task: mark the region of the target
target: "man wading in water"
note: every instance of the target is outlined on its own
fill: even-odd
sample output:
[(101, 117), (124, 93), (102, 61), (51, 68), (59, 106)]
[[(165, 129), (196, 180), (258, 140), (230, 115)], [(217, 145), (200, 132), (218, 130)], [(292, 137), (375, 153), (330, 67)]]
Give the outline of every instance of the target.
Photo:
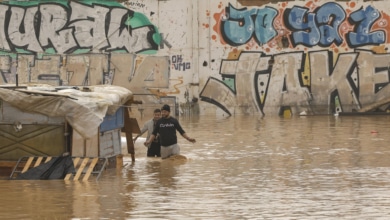
[[(156, 123), (161, 117), (161, 110), (159, 109), (155, 109), (153, 118), (149, 120), (146, 122), (141, 130), (141, 133), (134, 138), (133, 141), (134, 142), (144, 133), (147, 131), (147, 140), (149, 139), (154, 129)], [(160, 144), (158, 136), (156, 137), (154, 141), (149, 144), (151, 145), (146, 145), (146, 147), (148, 147), (147, 153), (147, 157), (161, 157), (160, 150)]]
[(161, 147), (161, 159), (165, 159), (173, 155), (180, 155), (180, 148), (177, 143), (177, 139), (176, 130), (185, 138), (191, 142), (195, 144), (196, 140), (187, 136), (187, 135), (176, 118), (170, 116), (170, 109), (169, 105), (165, 105), (161, 108), (162, 118), (157, 121), (152, 134), (149, 139), (144, 143), (146, 146), (153, 142), (157, 134), (159, 134)]

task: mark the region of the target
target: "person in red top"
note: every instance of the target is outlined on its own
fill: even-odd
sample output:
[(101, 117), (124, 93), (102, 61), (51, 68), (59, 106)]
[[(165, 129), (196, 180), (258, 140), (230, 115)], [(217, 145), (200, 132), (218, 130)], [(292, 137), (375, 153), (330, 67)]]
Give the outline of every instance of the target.
[(161, 159), (165, 159), (171, 156), (180, 154), (180, 148), (177, 142), (177, 138), (176, 131), (178, 131), (184, 138), (193, 143), (197, 142), (194, 138), (190, 138), (185, 132), (181, 126), (178, 120), (170, 115), (170, 105), (164, 105), (161, 109), (162, 117), (157, 121), (151, 136), (144, 144), (147, 146), (155, 139), (157, 134), (159, 134), (161, 147)]

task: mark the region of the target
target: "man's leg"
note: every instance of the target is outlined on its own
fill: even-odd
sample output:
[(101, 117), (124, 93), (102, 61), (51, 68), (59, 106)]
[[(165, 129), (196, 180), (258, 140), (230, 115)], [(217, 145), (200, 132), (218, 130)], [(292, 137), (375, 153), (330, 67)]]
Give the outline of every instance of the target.
[(165, 159), (173, 155), (181, 154), (180, 153), (180, 148), (178, 144), (173, 144), (175, 145), (166, 146), (168, 147), (162, 146), (161, 147), (161, 158), (164, 159)]
[(155, 142), (152, 142), (150, 147), (148, 148), (147, 155), (149, 157), (155, 157), (160, 150), (160, 146), (159, 143)]

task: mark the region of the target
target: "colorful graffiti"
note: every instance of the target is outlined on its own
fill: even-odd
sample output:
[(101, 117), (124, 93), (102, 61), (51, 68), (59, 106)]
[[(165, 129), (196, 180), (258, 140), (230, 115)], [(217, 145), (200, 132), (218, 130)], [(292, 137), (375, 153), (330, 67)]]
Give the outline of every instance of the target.
[(0, 85), (17, 83), (24, 84), (43, 83), (58, 86), (66, 86), (70, 85), (83, 86), (105, 84), (119, 85), (129, 89), (135, 93), (144, 94), (152, 93), (146, 88), (169, 88), (170, 59), (166, 56), (146, 56), (142, 58), (137, 57), (137, 54), (143, 54), (150, 55), (157, 52), (159, 45), (164, 42), (158, 30), (148, 19), (145, 15), (128, 9), (114, 1), (101, 1), (85, 0), (83, 1), (9, 1), (0, 3)]
[[(201, 27), (193, 28), (193, 16), (200, 16), (195, 10), (188, 18), (180, 17), (194, 8), (188, 2), (166, 1), (162, 4), (149, 0), (140, 2), (87, 0), (75, 1), (50, 0), (46, 1), (4, 1), (0, 3), (0, 84), (29, 83), (45, 83), (63, 86), (109, 84), (119, 85), (129, 89), (145, 103), (157, 103), (162, 97), (172, 95), (179, 102), (187, 102), (193, 98), (200, 98), (202, 107), (211, 103), (228, 114), (255, 114), (276, 115), (288, 111), (294, 114), (309, 112), (313, 114), (327, 114), (358, 111), (372, 111), (374, 104), (381, 111), (389, 111), (390, 96), (387, 90), (390, 79), (388, 45), (390, 41), (388, 34), (390, 30), (390, 16), (376, 4), (349, 1), (344, 3), (327, 1), (323, 4), (317, 0), (280, 2), (262, 7), (234, 8), (234, 2), (225, 1), (219, 2), (216, 10), (208, 8), (205, 17), (198, 18), (204, 23)], [(170, 8), (174, 5), (180, 6), (179, 14), (171, 13)], [(205, 0), (198, 3), (212, 7), (217, 4)], [(157, 20), (165, 35), (151, 23)]]
[[(310, 47), (317, 46), (328, 47), (334, 44), (338, 46), (346, 42), (350, 48), (355, 48), (367, 45), (377, 45), (385, 43), (386, 35), (385, 30), (379, 30), (390, 21), (384, 19), (380, 20), (381, 14), (377, 9), (369, 5), (365, 8), (361, 8), (352, 12), (348, 12), (336, 2), (329, 2), (317, 7), (312, 12), (310, 7), (293, 6), (292, 8), (286, 8), (281, 15), (278, 15), (278, 10), (270, 7), (247, 9), (237, 9), (230, 5), (226, 7), (225, 12), (222, 16), (220, 24), (220, 32), (224, 41), (228, 44), (234, 46), (238, 46), (246, 44), (253, 38), (260, 45), (266, 44), (279, 35), (279, 30), (283, 30), (283, 34), (289, 33), (289, 40), (294, 48), (299, 45)], [(377, 22), (379, 26), (378, 30), (372, 30)]]
[(4, 53), (20, 53), (35, 54), (39, 53), (54, 54), (77, 54), (81, 53), (124, 52), (129, 53), (156, 52), (160, 43), (160, 36), (156, 27), (144, 15), (125, 8), (119, 4), (111, 5), (104, 5), (99, 1), (84, 1), (89, 3), (88, 4), (72, 1), (62, 1), (62, 3), (42, 3), (29, 1), (31, 2), (25, 2), (25, 6), (19, 2), (17, 5), (2, 3), (0, 5), (0, 44), (0, 50)]
[[(265, 52), (246, 51), (242, 52), (237, 59), (230, 59), (222, 60), (220, 70), (221, 80), (210, 76), (200, 94), (200, 100), (214, 104), (230, 115), (239, 114), (249, 114), (259, 112), (272, 115), (281, 114), (288, 110), (291, 114), (299, 114), (303, 112), (311, 114), (333, 114), (344, 112), (372, 111), (374, 107), (381, 111), (387, 111), (390, 103), (389, 87), (390, 79), (389, 61), (390, 55), (385, 53), (379, 54), (369, 50), (358, 49), (363, 46), (378, 46), (387, 42), (388, 22), (388, 16), (369, 5), (353, 11), (342, 7), (337, 2), (329, 2), (322, 5), (315, 5), (313, 0), (306, 3), (308, 7), (294, 6), (290, 8), (275, 9), (267, 6), (263, 8), (237, 9), (230, 4), (225, 9), (223, 13), (216, 14), (217, 25), (214, 29), (221, 36), (221, 43), (236, 47), (246, 45), (245, 49), (253, 49), (252, 41), (256, 42), (262, 51), (269, 52), (269, 48), (275, 46), (290, 50), (283, 53), (266, 56)], [(331, 49), (305, 52), (302, 46), (308, 48), (318, 47)], [(340, 53), (342, 47), (347, 51), (354, 47), (354, 52)], [(280, 45), (274, 43), (275, 39), (281, 41)], [(354, 8), (356, 3), (350, 3), (349, 7)], [(373, 104), (382, 102), (382, 106)]]

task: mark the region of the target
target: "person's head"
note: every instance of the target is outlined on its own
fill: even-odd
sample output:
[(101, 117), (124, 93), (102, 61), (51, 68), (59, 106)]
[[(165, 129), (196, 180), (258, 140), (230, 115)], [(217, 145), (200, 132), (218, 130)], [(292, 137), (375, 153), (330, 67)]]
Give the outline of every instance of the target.
[(166, 104), (164, 105), (163, 105), (161, 109), (162, 117), (166, 117), (165, 118), (169, 116), (170, 112), (170, 106)]
[(159, 109), (155, 109), (154, 112), (154, 118), (152, 119), (157, 120), (161, 118), (161, 110)]

